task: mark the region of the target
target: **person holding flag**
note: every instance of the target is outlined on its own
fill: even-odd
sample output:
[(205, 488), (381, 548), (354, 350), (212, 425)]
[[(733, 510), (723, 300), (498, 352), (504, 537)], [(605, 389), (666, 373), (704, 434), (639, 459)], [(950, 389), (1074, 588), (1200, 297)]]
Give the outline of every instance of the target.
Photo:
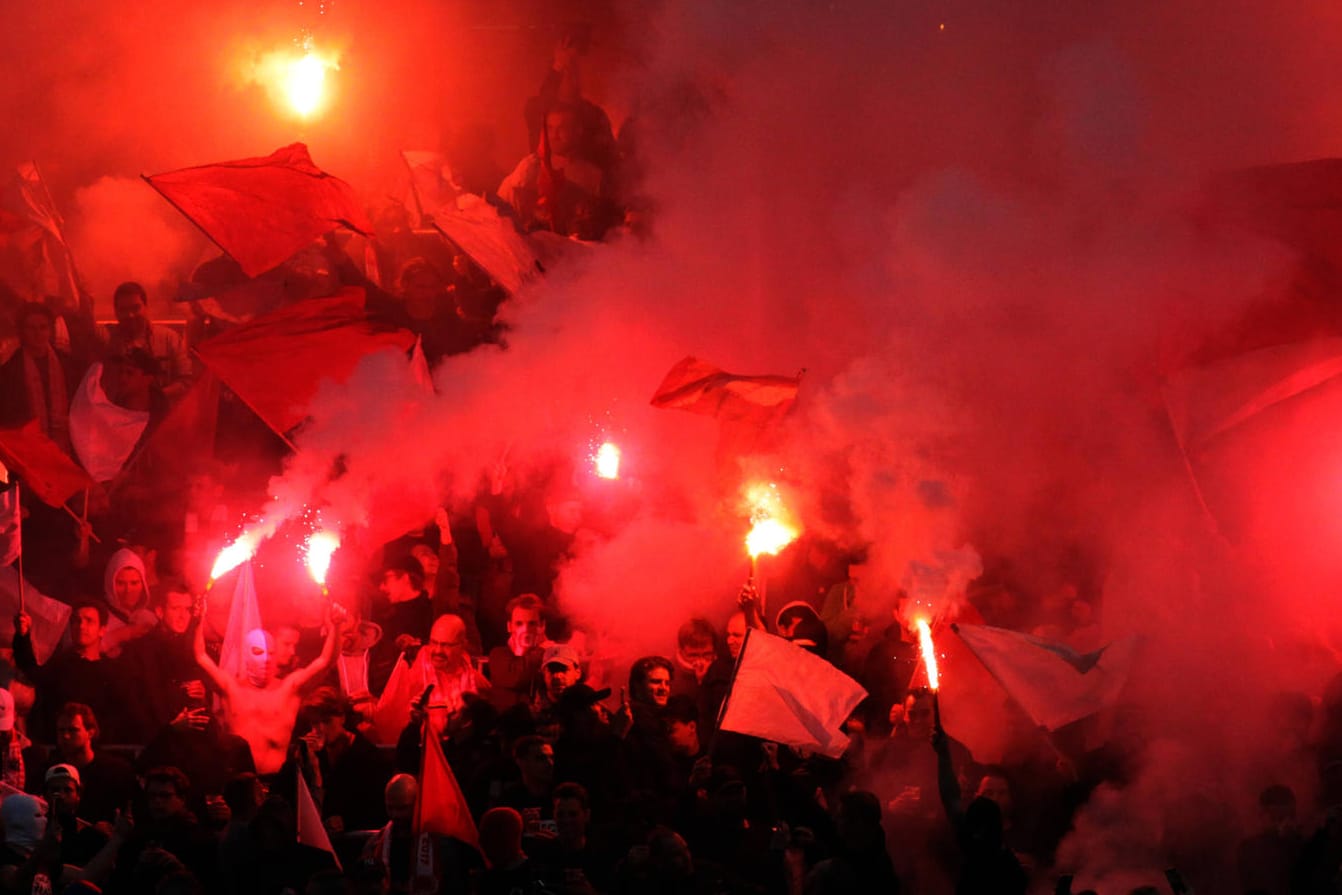
[(385, 787), (385, 809), (390, 822), (367, 841), (363, 854), (363, 859), (380, 861), (386, 869), (390, 893), (465, 891), (470, 873), (481, 866), (479, 835), (464, 795), (444, 755), (440, 741), (427, 717), (427, 707), (432, 691), (431, 685), (417, 701), (415, 716), (421, 719), (421, 770), (418, 778), (404, 773), (395, 775)]

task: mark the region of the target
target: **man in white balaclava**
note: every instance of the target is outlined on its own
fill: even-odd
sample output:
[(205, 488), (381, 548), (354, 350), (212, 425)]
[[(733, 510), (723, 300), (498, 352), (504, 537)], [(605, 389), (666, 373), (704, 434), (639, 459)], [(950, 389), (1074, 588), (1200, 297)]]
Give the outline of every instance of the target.
[(230, 732), (246, 740), (251, 749), (257, 773), (264, 775), (278, 772), (285, 760), (291, 732), (301, 704), (301, 691), (327, 669), (333, 660), (348, 615), (333, 603), (323, 650), (317, 659), (281, 680), (274, 677), (269, 634), (257, 628), (245, 636), (243, 676), (238, 680), (226, 673), (210, 658), (205, 649), (204, 625), (197, 623), (194, 644), (195, 661), (222, 694), (224, 727)]

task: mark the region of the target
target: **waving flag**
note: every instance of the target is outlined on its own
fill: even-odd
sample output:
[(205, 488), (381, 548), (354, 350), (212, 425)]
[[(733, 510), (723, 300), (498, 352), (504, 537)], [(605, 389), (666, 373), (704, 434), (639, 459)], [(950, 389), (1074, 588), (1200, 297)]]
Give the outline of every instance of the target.
[(238, 680), (245, 676), (247, 647), (246, 641), (248, 633), (263, 627), (256, 594), (252, 564), (246, 561), (238, 571), (220, 656), (219, 667), (227, 675)]
[(1136, 657), (1137, 638), (1129, 637), (1090, 653), (1080, 654), (1063, 644), (1009, 630), (980, 625), (958, 624), (951, 627), (1019, 706), (1039, 725), (1054, 730), (1086, 717), (1114, 704), (1120, 696)]
[(315, 166), (304, 143), (295, 143), (264, 157), (218, 163), (147, 176), (143, 178), (237, 262), (248, 276), (254, 277), (282, 263), (325, 234), (341, 226), (366, 234), (373, 230), (350, 185)]
[(782, 638), (757, 630), (749, 630), (732, 683), (721, 713), (720, 728), (800, 748), (808, 748), (833, 758), (841, 757), (850, 739), (839, 729), (868, 693), (858, 683), (822, 658)]
[(479, 835), (464, 795), (444, 755), (441, 744), (428, 721), (423, 724), (421, 772), (419, 778), (420, 788), (413, 821), (416, 845), (414, 879), (424, 886), (438, 878), (439, 872), (437, 866), (433, 835), (455, 838), (480, 850)]
[(723, 421), (748, 422), (764, 426), (780, 420), (790, 410), (798, 394), (800, 378), (774, 375), (740, 375), (729, 373), (694, 357), (686, 357), (674, 366), (666, 375), (651, 400), (652, 405), (659, 408), (672, 408), (715, 417)]
[(60, 507), (74, 495), (84, 490), (96, 487), (96, 483), (48, 437), (41, 432), (35, 420), (20, 428), (0, 430), (0, 461), (22, 480), (41, 501), (52, 507)]
[(302, 771), (296, 771), (297, 843), (324, 851), (331, 855), (337, 869), (343, 872), (343, 868), (332, 845), (322, 820), (320, 812), (307, 785)]
[(196, 351), (203, 363), (271, 428), (283, 437), (308, 416), (308, 406), (324, 380), (345, 382), (365, 355), (390, 348), (408, 354), (417, 339), (412, 332), (373, 324), (364, 310), (363, 291), (352, 287), (333, 297), (301, 301), (236, 327), (201, 344)]
[(84, 467), (97, 482), (109, 482), (119, 474), (134, 450), (150, 421), (150, 412), (130, 410), (111, 402), (101, 385), (103, 364), (99, 362), (89, 368), (70, 405), (70, 437), (76, 455)]

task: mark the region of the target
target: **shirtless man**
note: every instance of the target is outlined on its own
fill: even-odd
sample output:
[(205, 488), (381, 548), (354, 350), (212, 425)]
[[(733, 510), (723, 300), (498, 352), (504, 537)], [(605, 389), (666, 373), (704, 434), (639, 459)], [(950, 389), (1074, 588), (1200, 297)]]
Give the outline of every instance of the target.
[(204, 624), (198, 621), (194, 642), (195, 660), (222, 695), (225, 727), (249, 743), (258, 775), (277, 773), (285, 761), (289, 740), (300, 705), (302, 689), (326, 670), (333, 660), (347, 616), (343, 609), (332, 604), (325, 644), (319, 657), (307, 666), (296, 670), (283, 679), (275, 679), (265, 632), (258, 629), (249, 633), (246, 640), (245, 674), (238, 680), (225, 673), (205, 652)]

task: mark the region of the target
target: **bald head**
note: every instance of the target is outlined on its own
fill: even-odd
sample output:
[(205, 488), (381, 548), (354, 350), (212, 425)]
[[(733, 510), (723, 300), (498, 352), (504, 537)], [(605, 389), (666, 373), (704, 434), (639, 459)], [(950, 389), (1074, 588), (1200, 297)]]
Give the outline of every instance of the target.
[(454, 614), (445, 614), (438, 617), (432, 625), (427, 649), (430, 663), (439, 671), (447, 671), (461, 665), (466, 656), (466, 627), (462, 618)]
[(385, 807), (387, 815), (393, 822), (400, 821), (408, 822), (412, 820), (418, 795), (418, 783), (413, 775), (401, 773), (393, 776), (386, 786), (384, 794)]

